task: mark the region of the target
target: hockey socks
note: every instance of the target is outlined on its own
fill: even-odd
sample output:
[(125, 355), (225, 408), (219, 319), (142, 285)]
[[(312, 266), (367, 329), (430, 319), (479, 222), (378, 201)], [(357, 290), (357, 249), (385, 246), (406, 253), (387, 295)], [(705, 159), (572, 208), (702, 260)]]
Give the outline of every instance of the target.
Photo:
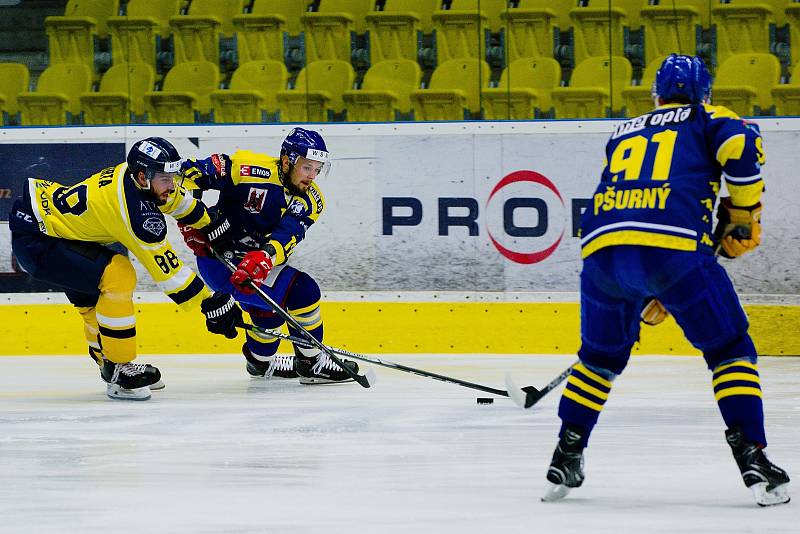
[(581, 428), (581, 446), (586, 447), (592, 429), (596, 423), (610, 392), (614, 375), (606, 370), (608, 377), (601, 376), (602, 370), (595, 368), (591, 369), (579, 362), (573, 369), (568, 379), (560, 401), (558, 413), (563, 422), (559, 437), (564, 438), (566, 427), (571, 424)]
[(712, 385), (715, 397), (725, 423), (728, 428), (740, 427), (745, 441), (758, 444), (764, 448), (767, 444), (764, 427), (764, 420), (760, 382), (757, 365), (745, 360), (739, 360), (719, 365), (714, 369)]

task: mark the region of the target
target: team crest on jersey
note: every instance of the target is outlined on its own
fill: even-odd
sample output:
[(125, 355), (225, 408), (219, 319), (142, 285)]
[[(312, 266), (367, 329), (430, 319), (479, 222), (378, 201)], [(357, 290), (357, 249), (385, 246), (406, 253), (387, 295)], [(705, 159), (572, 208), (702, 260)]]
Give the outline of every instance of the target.
[(269, 169), (257, 166), (247, 165), (240, 165), (240, 176), (251, 176), (255, 177), (268, 178), (271, 176), (271, 172)]
[(267, 192), (266, 190), (252, 187), (250, 190), (247, 201), (244, 205), (244, 209), (251, 213), (255, 214), (260, 213), (265, 203)]
[(289, 214), (299, 217), (303, 215), (304, 209), (304, 204), (300, 199), (296, 199), (288, 206), (287, 210)]
[(162, 236), (165, 230), (165, 224), (163, 220), (159, 218), (155, 217), (150, 217), (143, 222), (142, 226), (144, 230), (158, 237)]

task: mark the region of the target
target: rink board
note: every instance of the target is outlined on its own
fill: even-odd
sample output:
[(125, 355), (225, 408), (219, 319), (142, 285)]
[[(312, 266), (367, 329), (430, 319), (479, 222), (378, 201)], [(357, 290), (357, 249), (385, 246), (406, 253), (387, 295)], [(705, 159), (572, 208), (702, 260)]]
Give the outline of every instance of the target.
[[(577, 352), (579, 344), (579, 304), (574, 302), (347, 302), (325, 301), (322, 305), (327, 343), (354, 352), (374, 353), (450, 353), (569, 354)], [(82, 337), (82, 322), (70, 304), (0, 304), (0, 338), (5, 340), (0, 349), (0, 355), (83, 354), (86, 350)], [(137, 336), (139, 353), (151, 354), (238, 353), (243, 339), (229, 340), (206, 332), (200, 312), (186, 313), (171, 303), (137, 303)], [(800, 306), (751, 304), (745, 306), (751, 321), (751, 333), (761, 354), (778, 355), (800, 355), (800, 333), (789, 325), (800, 325)], [(672, 318), (657, 327), (642, 326), (641, 339), (634, 352), (644, 354), (690, 355), (699, 354), (686, 341)], [(284, 343), (283, 352), (292, 350)]]

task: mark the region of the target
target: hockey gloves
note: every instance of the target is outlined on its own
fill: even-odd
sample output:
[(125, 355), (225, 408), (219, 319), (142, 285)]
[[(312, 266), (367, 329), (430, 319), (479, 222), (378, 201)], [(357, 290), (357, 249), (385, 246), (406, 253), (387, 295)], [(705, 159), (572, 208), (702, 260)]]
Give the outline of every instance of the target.
[(207, 238), (208, 246), (216, 252), (232, 259), (233, 255), (232, 249), (234, 240), (233, 236), (234, 232), (229, 220), (222, 214), (218, 213), (211, 222), (200, 230)]
[(185, 225), (179, 224), (178, 227), (186, 244), (196, 256), (207, 256), (209, 253), (209, 247), (210, 243), (205, 233), (197, 229)]
[(648, 325), (653, 326), (660, 324), (669, 316), (669, 312), (665, 308), (658, 299), (651, 298), (645, 305), (640, 315), (641, 321)]
[(726, 258), (736, 258), (756, 248), (760, 244), (761, 232), (761, 216), (762, 206), (760, 202), (750, 207), (734, 206), (729, 197), (722, 197), (720, 201), (717, 214), (718, 223), (713, 233), (718, 244), (718, 249), (721, 255)]
[(230, 278), (231, 283), (240, 291), (245, 294), (253, 294), (254, 290), (252, 289), (251, 284), (257, 284), (263, 282), (266, 278), (273, 266), (272, 258), (261, 250), (256, 250), (247, 253), (237, 267), (237, 268)]
[(231, 295), (218, 291), (211, 296), (203, 300), (201, 304), (201, 310), (206, 317), (206, 326), (209, 332), (226, 336), (228, 338), (233, 339), (237, 337), (237, 333), (236, 326), (242, 323), (242, 311)]

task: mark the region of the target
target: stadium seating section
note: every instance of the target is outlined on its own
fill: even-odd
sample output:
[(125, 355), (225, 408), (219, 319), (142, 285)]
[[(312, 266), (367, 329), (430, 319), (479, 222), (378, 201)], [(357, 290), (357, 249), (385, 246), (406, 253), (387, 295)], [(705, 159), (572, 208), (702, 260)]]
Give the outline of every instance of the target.
[(637, 116), (653, 108), (651, 89), (660, 62), (671, 52), (702, 55), (715, 76), (714, 103), (727, 106), (740, 115), (800, 115), (800, 0), (386, 0), (65, 0), (63, 15), (46, 17), (47, 63), (37, 69), (22, 63), (0, 62), (0, 109), (5, 125), (37, 125), (212, 122), (223, 123), (431, 120), (523, 120), (545, 118), (595, 118)]

